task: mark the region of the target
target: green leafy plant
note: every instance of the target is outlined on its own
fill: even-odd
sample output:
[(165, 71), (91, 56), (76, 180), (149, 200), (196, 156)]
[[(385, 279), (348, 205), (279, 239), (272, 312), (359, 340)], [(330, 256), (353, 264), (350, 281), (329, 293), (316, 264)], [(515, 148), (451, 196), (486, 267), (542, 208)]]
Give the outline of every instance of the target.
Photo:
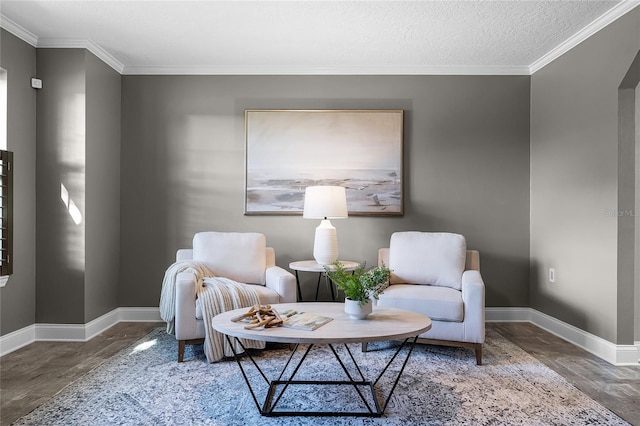
[(339, 261), (335, 261), (331, 266), (325, 266), (326, 275), (336, 284), (336, 287), (344, 292), (346, 297), (357, 302), (361, 306), (365, 304), (372, 298), (377, 300), (379, 295), (389, 286), (389, 281), (391, 270), (384, 265), (367, 270), (365, 270), (365, 264), (363, 264), (352, 272), (346, 271), (343, 265)]

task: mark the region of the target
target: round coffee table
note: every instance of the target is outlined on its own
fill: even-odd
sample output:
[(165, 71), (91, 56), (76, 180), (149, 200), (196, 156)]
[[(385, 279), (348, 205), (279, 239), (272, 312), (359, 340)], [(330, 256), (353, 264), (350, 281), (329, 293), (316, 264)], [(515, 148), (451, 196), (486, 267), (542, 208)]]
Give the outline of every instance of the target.
[[(313, 302), (311, 303), (293, 303), (270, 305), (279, 312), (290, 310), (311, 313), (333, 318), (333, 320), (312, 331), (280, 327), (261, 329), (245, 329), (246, 323), (230, 321), (248, 311), (247, 307), (217, 315), (213, 320), (213, 328), (225, 335), (228, 342), (234, 350), (235, 359), (241, 371), (258, 409), (263, 416), (311, 415), (324, 416), (382, 416), (409, 359), (418, 336), (431, 328), (431, 320), (422, 314), (394, 308), (374, 306), (372, 314), (365, 320), (352, 320), (344, 311), (344, 303)], [(297, 385), (327, 385), (325, 384), (353, 386), (363, 403), (364, 410), (352, 412), (334, 411), (308, 411), (304, 412), (275, 410), (278, 402), (288, 386)], [(248, 379), (239, 355), (235, 350), (232, 338), (244, 349), (239, 339), (249, 339), (270, 342), (295, 344), (290, 357), (276, 380), (269, 380), (248, 352), (247, 356), (269, 386), (265, 401), (261, 405)], [(349, 380), (315, 381), (298, 381), (293, 378), (313, 346), (321, 344), (328, 345)], [(347, 345), (351, 343), (365, 343), (389, 340), (403, 340), (382, 371), (374, 381), (365, 379)], [(395, 359), (402, 364), (386, 399), (376, 391), (375, 386), (388, 370)], [(360, 378), (350, 373), (334, 347), (337, 344), (343, 344)], [(288, 378), (283, 378), (284, 372), (301, 344), (308, 345), (299, 361)], [(370, 405), (358, 387), (364, 386), (369, 387), (375, 407)], [(404, 360), (400, 360), (397, 356), (405, 347), (409, 347)], [(284, 386), (277, 394), (278, 385)]]

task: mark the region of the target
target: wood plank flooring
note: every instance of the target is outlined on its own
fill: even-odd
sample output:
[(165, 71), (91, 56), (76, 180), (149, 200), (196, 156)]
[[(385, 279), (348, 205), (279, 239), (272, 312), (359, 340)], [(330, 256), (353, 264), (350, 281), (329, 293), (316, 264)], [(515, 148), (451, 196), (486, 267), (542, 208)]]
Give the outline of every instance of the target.
[(603, 360), (556, 336), (549, 333), (530, 323), (488, 323), (486, 328), (492, 328), (562, 376), (587, 395), (633, 425), (640, 425), (640, 365), (616, 367)]
[[(161, 323), (120, 323), (87, 342), (82, 343), (68, 342), (36, 342), (0, 358), (0, 425), (7, 425), (36, 408), (65, 387), (105, 361), (122, 349), (145, 335)], [(586, 394), (632, 424), (640, 426), (640, 366), (615, 367), (600, 359), (529, 323), (488, 323), (486, 328), (495, 330), (567, 379), (571, 383)], [(470, 362), (474, 356), (470, 350)]]
[(36, 342), (15, 351), (0, 358), (0, 425), (10, 425), (12, 422), (30, 412), (68, 385), (104, 362), (124, 348), (146, 335), (154, 328), (163, 325), (160, 323), (119, 323), (87, 342)]

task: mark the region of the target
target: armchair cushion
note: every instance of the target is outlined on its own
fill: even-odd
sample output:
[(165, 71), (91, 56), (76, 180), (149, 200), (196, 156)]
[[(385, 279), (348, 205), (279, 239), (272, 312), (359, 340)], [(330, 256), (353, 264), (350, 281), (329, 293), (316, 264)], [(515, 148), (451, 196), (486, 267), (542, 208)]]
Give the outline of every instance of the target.
[(393, 271), (391, 275), (391, 283), (422, 284), (448, 287), (459, 290), (461, 289), (462, 274), (465, 268), (466, 252), (466, 241), (462, 235), (451, 233), (435, 233), (411, 231), (393, 233), (390, 240), (389, 261), (389, 268)]
[(193, 260), (205, 264), (217, 276), (228, 278), (238, 282), (265, 285), (266, 255), (266, 239), (264, 235), (259, 233), (208, 232), (200, 232), (195, 235), (193, 241)]
[(378, 305), (396, 307), (423, 314), (428, 316), (434, 321), (457, 322), (462, 322), (464, 319), (464, 305), (461, 291), (446, 287), (430, 286), (424, 285), (418, 286), (411, 284), (395, 284), (387, 288), (379, 297)]

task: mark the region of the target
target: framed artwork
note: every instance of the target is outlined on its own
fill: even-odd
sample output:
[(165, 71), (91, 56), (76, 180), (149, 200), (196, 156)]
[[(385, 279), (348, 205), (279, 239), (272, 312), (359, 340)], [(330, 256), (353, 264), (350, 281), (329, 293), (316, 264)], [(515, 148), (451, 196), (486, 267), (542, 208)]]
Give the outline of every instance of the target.
[(403, 214), (403, 110), (245, 110), (246, 149), (245, 215), (272, 215), (303, 214), (305, 187), (319, 185), (342, 186), (346, 188), (347, 202), (350, 215), (370, 215), (383, 216)]

